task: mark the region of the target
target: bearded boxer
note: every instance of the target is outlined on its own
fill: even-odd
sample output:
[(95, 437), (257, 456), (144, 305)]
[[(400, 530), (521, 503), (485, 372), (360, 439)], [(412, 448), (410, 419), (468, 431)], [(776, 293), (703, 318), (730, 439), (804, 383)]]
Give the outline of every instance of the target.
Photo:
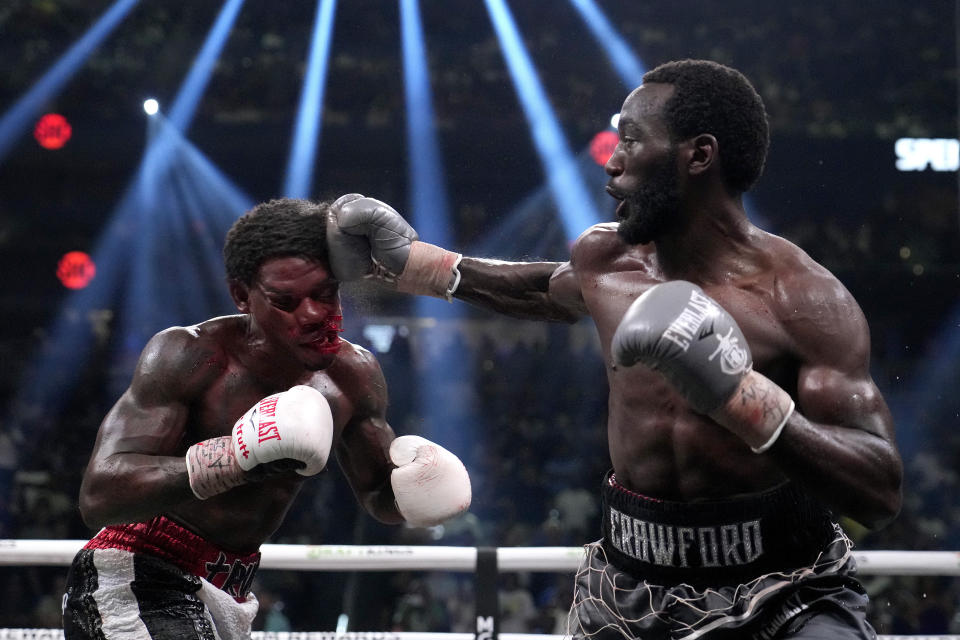
[(461, 460), (442, 447), (417, 436), (396, 437), (386, 419), (387, 391), (381, 368), (370, 352), (341, 338), (339, 283), (330, 273), (326, 245), (315, 240), (325, 229), (329, 204), (287, 199), (260, 204), (240, 218), (227, 234), (224, 255), (230, 293), (240, 313), (158, 332), (143, 349), (130, 385), (104, 419), (80, 488), (80, 511), (87, 525), (101, 530), (73, 559), (63, 608), (66, 639), (163, 638), (225, 639), (248, 637), (258, 602), (249, 589), (259, 563), (259, 547), (277, 530), (306, 478), (323, 470), (332, 451), (362, 507), (379, 522), (435, 525), (464, 511), (470, 503), (470, 482)]
[(902, 470), (890, 412), (869, 371), (870, 339), (864, 314), (845, 286), (798, 247), (750, 224), (741, 198), (762, 172), (768, 145), (767, 116), (761, 98), (742, 73), (711, 61), (668, 62), (650, 71), (622, 105), (618, 144), (606, 165), (609, 194), (618, 201), (615, 222), (591, 226), (574, 242), (568, 263), (521, 263), (469, 258), (426, 243), (387, 204), (352, 193), (335, 202), (328, 232), (333, 270), (338, 278), (379, 277), (402, 291), (464, 301), (518, 318), (573, 322), (588, 314), (596, 325), (606, 366), (609, 389), (607, 432), (612, 469), (602, 481), (602, 539), (590, 545), (577, 577), (569, 631), (576, 638), (872, 638), (875, 634), (865, 619), (866, 595), (855, 577), (850, 541), (836, 521), (843, 514), (870, 528), (884, 526), (900, 509)]

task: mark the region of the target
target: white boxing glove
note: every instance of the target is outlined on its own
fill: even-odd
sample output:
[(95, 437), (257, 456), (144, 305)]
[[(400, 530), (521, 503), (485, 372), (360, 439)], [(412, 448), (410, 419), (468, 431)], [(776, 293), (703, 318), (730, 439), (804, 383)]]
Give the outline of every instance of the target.
[(299, 474), (309, 476), (317, 474), (325, 467), (332, 446), (333, 420), (328, 402), (318, 390), (304, 385), (297, 385), (286, 391), (266, 397), (248, 410), (235, 424), (232, 436), (237, 463), (247, 472), (259, 464), (284, 459), (293, 459), (305, 463), (305, 467), (297, 470)]
[(191, 446), (187, 451), (186, 460), (191, 489), (198, 498), (205, 499), (249, 481), (245, 473), (261, 464), (283, 460), (295, 460), (305, 464), (296, 473), (307, 476), (317, 474), (325, 467), (331, 448), (334, 429), (331, 410), (324, 396), (312, 387), (297, 385), (286, 391), (265, 397), (248, 410), (235, 424), (231, 435), (209, 439)]
[(391, 473), (391, 481), (398, 509), (408, 523), (414, 526), (434, 526), (463, 512), (469, 507), (471, 500), (471, 486), (469, 476), (462, 462), (458, 457), (441, 446), (419, 436), (407, 435), (396, 438), (392, 443), (389, 451), (390, 459), (397, 467)]

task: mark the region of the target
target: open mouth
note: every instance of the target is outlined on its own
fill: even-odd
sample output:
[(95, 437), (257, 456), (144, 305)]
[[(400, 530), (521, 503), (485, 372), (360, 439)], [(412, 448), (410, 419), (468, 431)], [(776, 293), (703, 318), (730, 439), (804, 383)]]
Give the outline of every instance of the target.
[(618, 201), (615, 213), (617, 220), (623, 220), (627, 215), (626, 194), (611, 186), (607, 185), (605, 188), (606, 192), (613, 198)]
[(616, 220), (623, 220), (628, 214), (627, 208), (626, 195), (620, 191), (608, 185), (605, 188), (607, 193), (616, 200), (619, 201), (615, 210)]
[(323, 353), (334, 353), (338, 352), (342, 345), (342, 341), (337, 332), (332, 331), (322, 333), (314, 339), (300, 344), (304, 347)]
[(301, 344), (302, 347), (316, 351), (323, 354), (327, 354), (336, 353), (341, 347), (343, 343), (338, 334), (343, 331), (342, 324), (342, 315), (331, 315), (317, 328), (316, 333), (312, 333), (304, 336), (305, 340)]
[(619, 201), (623, 201), (627, 197), (623, 193), (608, 184), (605, 188), (606, 191), (610, 196)]
[(324, 330), (319, 332), (310, 338), (300, 343), (301, 346), (310, 349), (324, 353), (336, 353), (344, 343), (340, 338), (341, 330), (338, 324), (329, 326)]

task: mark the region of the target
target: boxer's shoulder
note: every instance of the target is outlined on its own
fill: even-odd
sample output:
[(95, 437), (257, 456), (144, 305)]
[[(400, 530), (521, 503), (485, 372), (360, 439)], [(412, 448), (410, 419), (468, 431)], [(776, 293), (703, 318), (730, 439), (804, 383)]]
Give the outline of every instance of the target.
[(366, 407), (365, 411), (375, 411), (386, 405), (387, 391), (385, 378), (378, 360), (372, 352), (360, 345), (342, 339), (342, 345), (337, 357), (332, 365), (316, 375), (326, 376), (343, 396), (355, 407)]
[(798, 314), (804, 309), (819, 313), (844, 314), (843, 307), (858, 307), (852, 295), (833, 273), (814, 259), (800, 247), (783, 238), (768, 234), (768, 239), (763, 247), (768, 256), (768, 272), (772, 285), (772, 298), (778, 311), (786, 317)]
[(231, 347), (235, 343), (239, 328), (238, 316), (211, 319), (195, 325), (170, 327), (159, 332), (152, 337), (144, 349), (138, 365), (138, 376), (141, 382), (161, 381), (180, 388), (192, 388), (197, 391), (204, 389), (208, 384), (221, 375), (229, 367)]
[(600, 223), (589, 227), (575, 240), (571, 248), (571, 262), (579, 272), (592, 270), (605, 271), (635, 270), (648, 264), (653, 254), (652, 245), (629, 245), (617, 233), (618, 223)]
[[(805, 279), (810, 280), (810, 285), (817, 286), (819, 281), (836, 280), (834, 276), (800, 247), (787, 239), (755, 228), (753, 246), (758, 257), (752, 260), (778, 280), (781, 287), (790, 285), (803, 286)], [(742, 252), (733, 256), (741, 260), (749, 257), (749, 252)]]
[(831, 359), (844, 354), (851, 356), (854, 362), (862, 361), (869, 347), (869, 329), (862, 310), (853, 295), (833, 273), (792, 242), (771, 234), (766, 234), (760, 246), (765, 255), (764, 272), (760, 278), (765, 284), (744, 288), (764, 300), (764, 304), (785, 332), (792, 346), (791, 351), (809, 356), (816, 353), (829, 354)]
[(222, 316), (209, 319), (193, 325), (181, 326), (172, 326), (160, 331), (151, 339), (151, 343), (157, 342), (164, 346), (177, 346), (198, 349), (217, 349), (221, 350), (229, 346), (230, 342), (242, 335), (246, 328), (245, 315), (239, 315)]
[(622, 249), (624, 242), (618, 238), (617, 233), (618, 224), (614, 223), (600, 223), (591, 226), (582, 232), (574, 241), (571, 247), (571, 253), (574, 258), (582, 256), (586, 257), (598, 252), (608, 252), (612, 250)]
[(342, 346), (335, 362), (328, 370), (331, 378), (349, 387), (363, 387), (371, 383), (379, 385), (384, 379), (380, 364), (376, 357), (371, 351), (360, 345), (342, 339)]
[(363, 370), (372, 367), (379, 368), (379, 364), (374, 354), (368, 349), (360, 345), (341, 338), (341, 347), (338, 353), (335, 362), (330, 368), (338, 372), (354, 371)]

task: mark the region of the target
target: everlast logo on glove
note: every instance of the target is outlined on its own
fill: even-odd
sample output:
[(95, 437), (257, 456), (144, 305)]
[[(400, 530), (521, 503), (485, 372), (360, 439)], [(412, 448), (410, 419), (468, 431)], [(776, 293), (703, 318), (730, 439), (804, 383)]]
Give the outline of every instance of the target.
[[(685, 352), (689, 350), (692, 342), (698, 339), (698, 335), (705, 320), (711, 316), (718, 316), (719, 310), (709, 297), (692, 288), (689, 300), (681, 312), (670, 324), (663, 334), (663, 338), (678, 346)], [(713, 333), (718, 342), (717, 348), (706, 360), (713, 361), (719, 354), (721, 370), (728, 375), (739, 375), (750, 368), (750, 356), (730, 327), (724, 336), (717, 332)]]
[(265, 399), (260, 402), (259, 407), (258, 442), (262, 443), (268, 440), (275, 439), (281, 439), (275, 420), (263, 421), (269, 418), (274, 418), (276, 413), (276, 406), (280, 396), (273, 396)]
[(708, 297), (701, 294), (696, 290), (692, 290), (689, 301), (682, 311), (670, 324), (663, 334), (663, 338), (675, 344), (685, 352), (689, 349), (691, 342), (695, 340), (702, 324), (707, 317), (716, 314), (716, 308)]
[(287, 459), (302, 463), (296, 472), (306, 476), (317, 474), (325, 467), (332, 443), (333, 419), (329, 404), (320, 391), (304, 385), (296, 385), (286, 391), (266, 397), (256, 403), (235, 423), (231, 437), (237, 462), (243, 471), (249, 471), (261, 464)]
[[(693, 283), (679, 280), (661, 283), (648, 289), (631, 304), (612, 338), (611, 349), (615, 363), (626, 366), (641, 363), (663, 374), (688, 402), (691, 410), (706, 415), (724, 406), (736, 391), (743, 379), (752, 370), (752, 360), (747, 342), (732, 316)], [(765, 432), (748, 443), (752, 446), (765, 443), (770, 437)]]
[(280, 440), (281, 438), (275, 419), (276, 411), (279, 395), (275, 395), (262, 399), (256, 407), (238, 421), (235, 429), (237, 433), (236, 442), (240, 455), (245, 459), (249, 459), (249, 452), (242, 427), (244, 421), (248, 419), (251, 426), (255, 426), (259, 444), (269, 440)]

